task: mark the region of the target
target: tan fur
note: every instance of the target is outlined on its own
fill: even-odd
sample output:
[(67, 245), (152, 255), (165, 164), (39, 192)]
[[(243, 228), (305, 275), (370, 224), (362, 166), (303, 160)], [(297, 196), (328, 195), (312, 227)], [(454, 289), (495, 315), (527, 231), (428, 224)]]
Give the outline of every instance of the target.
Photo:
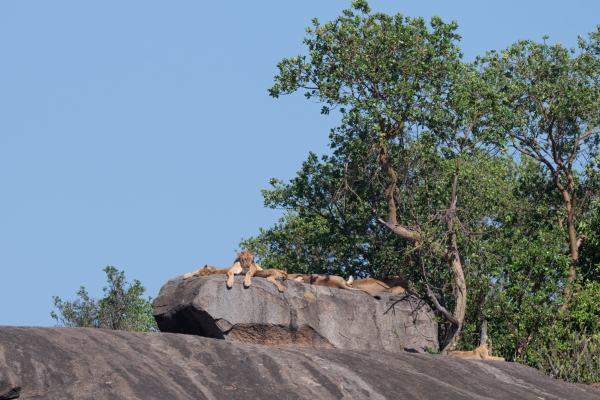
[[(287, 280), (287, 272), (274, 269), (270, 269), (264, 270), (260, 269), (256, 269), (253, 275), (258, 277), (267, 278), (268, 281), (276, 285), (281, 293), (284, 291), (284, 287), (276, 279)], [(218, 268), (205, 264), (203, 267), (193, 272), (188, 273), (184, 275), (183, 279), (187, 279), (196, 276), (204, 276), (216, 274), (228, 274), (230, 269)], [(248, 274), (251, 268), (242, 268), (242, 272), (246, 271)], [(254, 266), (260, 268), (257, 263)], [(247, 257), (245, 263), (247, 266)], [(246, 258), (247, 254), (245, 254)]]
[(482, 345), (471, 351), (453, 351), (448, 354), (448, 357), (466, 359), (486, 360), (490, 360), (505, 361), (505, 359), (500, 357), (496, 357), (492, 356), (492, 347), (487, 343)]
[(266, 269), (264, 270), (257, 270), (254, 274), (254, 276), (268, 279), (266, 280), (276, 285), (279, 291), (282, 292), (284, 291), (284, 287), (276, 279), (285, 280), (289, 277), (285, 271), (274, 269)]
[(288, 274), (288, 279), (303, 282), (308, 284), (331, 287), (354, 291), (362, 291), (368, 293), (368, 292), (362, 289), (357, 289), (350, 287), (346, 281), (341, 277), (334, 275), (328, 275), (312, 274), (308, 275), (304, 274)]
[(370, 278), (348, 281), (349, 285), (353, 288), (362, 289), (370, 293), (385, 293), (402, 294), (407, 293), (408, 282), (403, 278), (396, 276), (395, 277), (383, 278)]
[(251, 284), (251, 277), (254, 276), (255, 272), (263, 269), (257, 264), (253, 262), (254, 257), (257, 253), (253, 253), (248, 250), (244, 250), (238, 254), (234, 262), (233, 266), (227, 271), (228, 278), (227, 283), (227, 287), (230, 288), (233, 286), (234, 279), (234, 275), (242, 273), (245, 268), (249, 268), (249, 270), (246, 274), (244, 284), (248, 288)]
[(208, 266), (206, 263), (203, 267), (195, 271), (187, 273), (184, 275), (183, 279), (187, 279), (196, 276), (201, 276), (217, 274), (226, 274), (228, 270), (229, 269), (221, 268), (217, 268), (213, 266)]

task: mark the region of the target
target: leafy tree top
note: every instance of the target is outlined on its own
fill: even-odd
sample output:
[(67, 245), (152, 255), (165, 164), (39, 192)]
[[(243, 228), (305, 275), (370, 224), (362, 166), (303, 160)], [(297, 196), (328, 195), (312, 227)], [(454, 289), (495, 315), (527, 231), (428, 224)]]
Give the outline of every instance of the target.
[(543, 43), (521, 40), (501, 52), (493, 51), (477, 61), (485, 66), (485, 75), (495, 88), (504, 107), (498, 110), (497, 117), (518, 150), (542, 162), (551, 172), (555, 178), (577, 166), (578, 157), (593, 155), (600, 141), (600, 25), (598, 30), (589, 34), (588, 41), (580, 36), (578, 42), (579, 51), (563, 47), (560, 43), (550, 45), (546, 43), (547, 35)]
[(315, 98), (324, 103), (321, 113), (328, 114), (331, 109), (339, 106), (346, 122), (353, 124), (365, 119), (374, 122), (373, 129), (387, 139), (401, 136), (409, 124), (420, 124), (434, 116), (435, 104), (442, 100), (448, 88), (448, 77), (454, 68), (460, 68), (461, 52), (455, 43), (461, 37), (455, 32), (458, 26), (456, 22), (446, 24), (437, 15), (430, 20), (430, 30), (423, 18), (404, 17), (401, 13), (394, 16), (381, 13), (369, 14), (370, 10), (366, 1), (353, 1), (354, 10), (344, 10), (342, 15), (332, 21), (322, 25), (317, 19), (313, 19), (313, 27), (306, 28), (307, 36), (304, 40), (309, 49), (309, 57), (300, 55), (282, 60), (278, 65), (280, 73), (275, 78), (275, 85), (269, 89), (269, 94), (274, 97), (304, 89), (307, 99)]
[(58, 310), (58, 314), (52, 311), (51, 316), (58, 322), (57, 326), (78, 327), (90, 327), (115, 330), (152, 332), (158, 331), (156, 323), (152, 314), (152, 297), (143, 298), (146, 289), (139, 280), (134, 280), (133, 286), (127, 282), (123, 271), (118, 271), (115, 267), (107, 266), (103, 270), (106, 274), (108, 286), (103, 287), (104, 297), (98, 300), (91, 298), (83, 286), (77, 293), (78, 297), (73, 301), (63, 301), (59, 296), (53, 296), (54, 306)]

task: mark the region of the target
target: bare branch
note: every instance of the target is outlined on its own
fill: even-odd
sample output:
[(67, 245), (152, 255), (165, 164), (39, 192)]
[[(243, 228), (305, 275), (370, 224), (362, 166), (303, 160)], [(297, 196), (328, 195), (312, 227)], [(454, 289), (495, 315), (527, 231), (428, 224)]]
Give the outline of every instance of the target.
[(455, 326), (459, 326), (460, 322), (445, 308), (440, 304), (432, 291), (429, 286), (430, 285), (426, 283), (425, 287), (426, 287), (427, 294), (430, 299), (433, 303), (435, 307), (439, 312), (443, 314), (445, 318)]
[(400, 225), (396, 224), (391, 224), (385, 221), (379, 217), (376, 217), (377, 222), (389, 229), (393, 233), (403, 238), (417, 242), (421, 242), (423, 239), (419, 233), (415, 231), (410, 230)]

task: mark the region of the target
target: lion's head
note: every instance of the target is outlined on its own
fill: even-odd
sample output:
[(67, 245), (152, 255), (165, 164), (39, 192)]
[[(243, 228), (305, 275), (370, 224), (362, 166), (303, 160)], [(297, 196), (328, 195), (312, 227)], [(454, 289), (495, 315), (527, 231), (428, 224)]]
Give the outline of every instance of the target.
[(486, 343), (482, 346), (485, 346), (484, 349), (487, 349), (487, 352), (489, 356), (492, 356), (492, 348), (490, 344), (488, 343)]
[(248, 268), (253, 264), (253, 260), (256, 254), (257, 253), (253, 253), (248, 250), (243, 250), (242, 252), (238, 253), (237, 258), (235, 261), (240, 263), (243, 268)]

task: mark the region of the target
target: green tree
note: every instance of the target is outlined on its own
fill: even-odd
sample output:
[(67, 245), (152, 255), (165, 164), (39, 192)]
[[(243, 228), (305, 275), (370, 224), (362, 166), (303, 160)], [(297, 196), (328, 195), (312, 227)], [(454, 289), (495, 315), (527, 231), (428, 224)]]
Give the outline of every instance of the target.
[(57, 322), (57, 326), (78, 327), (90, 327), (115, 330), (151, 332), (157, 332), (158, 328), (152, 314), (151, 297), (145, 298), (143, 296), (146, 290), (139, 280), (135, 280), (132, 286), (125, 279), (124, 271), (119, 271), (110, 265), (102, 269), (106, 273), (108, 286), (103, 288), (104, 298), (97, 300), (90, 298), (85, 288), (81, 287), (77, 294), (78, 298), (73, 301), (64, 301), (57, 296), (53, 296), (54, 307), (58, 310), (58, 314), (52, 310), (51, 315)]
[[(334, 21), (322, 25), (315, 19), (304, 42), (309, 46), (309, 58), (299, 56), (281, 61), (278, 66), (280, 72), (269, 92), (274, 98), (303, 88), (308, 99), (315, 98), (324, 103), (322, 114), (338, 107), (342, 115), (342, 125), (332, 131), (330, 136), (335, 155), (351, 165), (344, 172), (346, 179), (337, 193), (347, 191), (358, 197), (354, 201), (370, 204), (373, 221), (408, 243), (414, 249), (427, 249), (432, 256), (443, 259), (451, 270), (453, 311), (449, 311), (427, 284), (427, 273), (423, 271), (426, 292), (436, 308), (450, 324), (444, 351), (452, 350), (458, 342), (466, 310), (467, 288), (458, 243), (457, 206), (459, 202), (459, 177), (467, 163), (476, 163), (489, 155), (487, 150), (495, 132), (490, 125), (494, 96), (478, 70), (461, 62), (456, 23), (445, 24), (439, 17), (432, 18), (429, 29), (423, 19), (377, 13), (371, 15), (366, 1), (353, 1), (353, 8), (362, 14), (356, 16), (352, 10), (346, 10)], [(424, 171), (439, 173), (445, 193), (417, 212), (409, 193), (428, 187), (428, 178)], [(368, 194), (361, 198), (348, 179), (348, 171), (357, 173), (351, 180), (368, 188)], [(397, 204), (403, 196), (405, 204)]]
[[(402, 264), (402, 256), (407, 244), (380, 224), (373, 224), (373, 215), (370, 203), (361, 201), (348, 190), (343, 190), (347, 184), (360, 194), (359, 198), (368, 197), (368, 187), (360, 180), (355, 180), (356, 172), (360, 167), (357, 160), (350, 164), (344, 158), (324, 156), (320, 161), (315, 154), (311, 153), (296, 177), (288, 184), (275, 179), (271, 180), (272, 190), (262, 190), (266, 207), (281, 208), (288, 210), (274, 227), (263, 231), (256, 237), (245, 240), (239, 245), (257, 251), (262, 264), (270, 268), (287, 268), (288, 272), (307, 273), (321, 273), (360, 277), (399, 274), (398, 266)], [(408, 271), (400, 271), (403, 275), (408, 276)]]
[(494, 87), (503, 106), (497, 114), (497, 119), (512, 142), (512, 146), (525, 156), (532, 157), (548, 169), (554, 185), (563, 199), (564, 212), (560, 219), (560, 225), (564, 221), (570, 256), (569, 274), (565, 288), (565, 308), (569, 300), (571, 292), (570, 286), (575, 282), (581, 246), (585, 237), (576, 226), (579, 212), (578, 194), (580, 181), (575, 170), (586, 165), (588, 160), (596, 154), (600, 140), (600, 25), (597, 31), (590, 33), (587, 41), (579, 37), (579, 53), (574, 49), (567, 49), (559, 43), (552, 45), (521, 40), (500, 53), (492, 52), (478, 62), (485, 68), (485, 74)]
[[(307, 273), (332, 273), (344, 276), (402, 275), (410, 280), (412, 289), (427, 296), (441, 318), (440, 341), (447, 352), (452, 348), (471, 349), (479, 343), (480, 326), (488, 322), (490, 339), (505, 358), (539, 368), (554, 377), (584, 383), (599, 381), (600, 270), (598, 140), (599, 34), (591, 33), (588, 42), (580, 41), (580, 55), (558, 46), (520, 42), (501, 54), (491, 53), (472, 64), (461, 63), (454, 23), (448, 25), (433, 17), (430, 30), (422, 19), (371, 13), (366, 1), (353, 1), (353, 9), (323, 26), (316, 19), (307, 31), (308, 55), (283, 60), (274, 86), (268, 92), (274, 97), (303, 89), (307, 98), (322, 101), (324, 115), (337, 108), (341, 113), (341, 124), (330, 132), (331, 155), (320, 158), (311, 153), (294, 179), (287, 183), (273, 179), (271, 189), (262, 192), (267, 207), (286, 209), (283, 218), (272, 228), (262, 229), (257, 237), (246, 239), (240, 245), (256, 250), (266, 266)], [(573, 258), (573, 226), (577, 243), (577, 259)]]
[[(440, 306), (449, 307), (453, 305), (453, 276), (447, 262), (438, 255), (436, 250), (425, 246), (417, 247), (375, 222), (369, 200), (369, 185), (362, 173), (362, 166), (356, 159), (351, 163), (340, 157), (325, 157), (320, 161), (312, 153), (296, 177), (288, 185), (273, 179), (273, 189), (263, 191), (266, 206), (289, 210), (277, 225), (260, 233), (257, 237), (245, 240), (239, 245), (257, 251), (264, 266), (287, 269), (292, 272), (315, 273), (330, 273), (344, 276), (353, 275), (358, 277), (401, 275), (414, 282), (414, 289), (426, 294), (428, 285), (439, 300)], [(509, 164), (504, 159), (486, 157), (478, 161), (471, 160), (463, 165), (460, 180), (462, 197), (457, 205), (456, 219), (461, 227), (456, 244), (459, 253), (465, 254), (467, 282), (477, 280), (477, 285), (489, 276), (481, 272), (490, 256), (486, 256), (487, 247), (481, 246), (498, 227), (498, 213), (510, 191)], [(425, 153), (418, 143), (408, 142), (406, 152), (413, 155), (399, 170), (400, 175), (410, 174), (410, 182), (402, 184), (409, 190), (398, 191), (397, 198), (401, 208), (400, 221), (408, 224), (415, 217), (424, 220), (419, 227), (430, 237), (436, 235), (443, 237), (446, 231), (443, 210), (449, 199), (454, 181), (454, 161), (440, 157), (436, 152)], [(400, 150), (394, 145), (393, 152)]]
[[(562, 211), (562, 198), (555, 188), (551, 177), (545, 166), (529, 157), (522, 157), (511, 174), (499, 200), (496, 218), (480, 239), (474, 241), (470, 251), (463, 250), (468, 256), (466, 264), (475, 267), (466, 273), (469, 290), (468, 302), (471, 312), (465, 317), (464, 334), (459, 347), (471, 349), (478, 344), (479, 328), (484, 319), (489, 322), (490, 337), (496, 350), (508, 359), (538, 368), (552, 376), (574, 382), (591, 383), (599, 381), (598, 356), (600, 349), (600, 301), (598, 287), (598, 250), (591, 247), (593, 240), (587, 240), (581, 258), (587, 265), (573, 285), (572, 298), (566, 312), (560, 313), (559, 309), (563, 301), (562, 283), (569, 272), (570, 257), (564, 232), (556, 222)], [(588, 226), (596, 226), (595, 208), (588, 208), (593, 202), (585, 201)], [(584, 197), (598, 198), (598, 191), (588, 185)], [(583, 232), (592, 239), (591, 228)]]

